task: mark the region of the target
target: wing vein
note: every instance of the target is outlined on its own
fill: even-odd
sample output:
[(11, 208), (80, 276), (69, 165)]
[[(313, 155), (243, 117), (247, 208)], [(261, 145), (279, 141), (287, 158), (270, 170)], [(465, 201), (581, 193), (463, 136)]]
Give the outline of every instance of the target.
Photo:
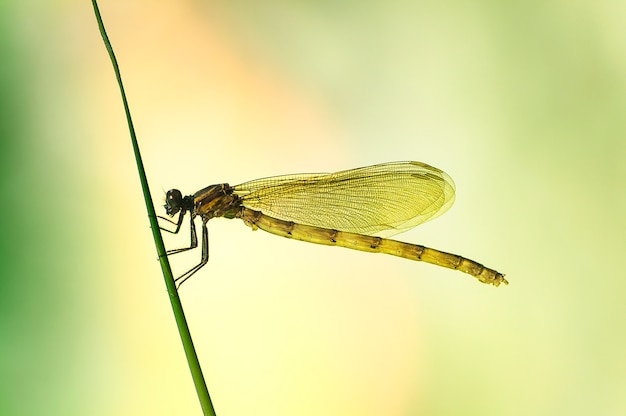
[(454, 182), (445, 172), (421, 162), (393, 162), (326, 174), (305, 174), (278, 176), (251, 181), (235, 186), (234, 191), (241, 199), (244, 206), (275, 218), (307, 225), (349, 232), (386, 237), (405, 231), (442, 214), (451, 206), (454, 200)]

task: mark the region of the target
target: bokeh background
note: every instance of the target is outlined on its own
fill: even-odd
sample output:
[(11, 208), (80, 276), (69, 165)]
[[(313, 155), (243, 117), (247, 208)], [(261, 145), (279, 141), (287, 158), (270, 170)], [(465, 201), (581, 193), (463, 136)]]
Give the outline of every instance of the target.
[[(121, 1), (102, 2), (101, 9), (121, 67), (154, 198), (160, 212), (164, 190), (176, 187), (189, 194), (211, 183), (236, 183), (277, 174), (338, 170), (393, 160), (419, 160), (446, 170), (457, 182), (457, 201), (446, 215), (398, 237), (467, 256), (506, 273), (511, 285), (494, 289), (460, 273), (400, 259), (290, 241), (246, 228), (240, 221), (216, 220), (210, 223), (211, 263), (182, 288), (181, 295), (217, 415), (622, 415), (626, 413), (626, 280), (623, 266), (626, 243), (626, 3), (611, 1), (303, 1)], [(2, 186), (0, 323), (1, 415), (145, 415), (200, 414), (155, 254), (116, 83), (88, 1), (1, 1), (0, 6), (0, 182)], [(196, 263), (199, 252), (173, 259), (173, 268), (180, 273)], [(188, 235), (165, 239), (170, 248), (184, 245)]]

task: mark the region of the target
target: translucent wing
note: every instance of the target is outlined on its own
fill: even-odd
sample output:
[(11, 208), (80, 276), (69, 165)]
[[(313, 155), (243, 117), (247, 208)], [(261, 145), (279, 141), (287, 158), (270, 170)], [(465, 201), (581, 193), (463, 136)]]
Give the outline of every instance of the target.
[(405, 231), (442, 214), (451, 206), (454, 200), (454, 182), (445, 172), (421, 162), (393, 162), (327, 174), (303, 174), (279, 176), (255, 180), (235, 186), (234, 193), (241, 197), (243, 206), (282, 220), (313, 226), (369, 235), (386, 237)]

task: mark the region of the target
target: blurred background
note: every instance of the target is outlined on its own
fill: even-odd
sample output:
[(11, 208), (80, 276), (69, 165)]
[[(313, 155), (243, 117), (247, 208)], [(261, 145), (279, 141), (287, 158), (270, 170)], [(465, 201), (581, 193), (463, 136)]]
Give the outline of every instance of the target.
[[(612, 1), (308, 1), (124, 1), (101, 2), (101, 11), (119, 61), (157, 210), (162, 213), (164, 191), (176, 187), (189, 194), (212, 183), (236, 183), (277, 174), (335, 171), (394, 160), (418, 160), (446, 170), (457, 183), (457, 203), (447, 214), (397, 238), (464, 255), (505, 273), (511, 285), (494, 289), (458, 272), (396, 258), (291, 241), (251, 230), (238, 220), (210, 221), (210, 263), (180, 290), (217, 415), (622, 415), (626, 413), (626, 346), (623, 253), (626, 243), (626, 33), (626, 4)], [(0, 326), (0, 413), (10, 415), (194, 415), (200, 412), (154, 249), (115, 78), (88, 1), (1, 1), (0, 6), (0, 182), (2, 186)], [(172, 259), (178, 275), (198, 261), (198, 252)], [(166, 237), (167, 247), (181, 247), (189, 241), (186, 229), (182, 236)]]

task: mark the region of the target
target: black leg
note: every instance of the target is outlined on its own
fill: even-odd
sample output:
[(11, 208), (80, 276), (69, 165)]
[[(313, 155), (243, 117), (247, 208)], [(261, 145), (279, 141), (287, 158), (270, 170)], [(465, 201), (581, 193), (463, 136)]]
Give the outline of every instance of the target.
[[(191, 232), (191, 242), (189, 247), (182, 248), (170, 250), (166, 252), (168, 255), (183, 252), (197, 247), (197, 240), (195, 227), (193, 214), (190, 218), (191, 222), (190, 226)], [(161, 227), (159, 227), (160, 230), (165, 231), (172, 234), (176, 234), (180, 231), (184, 217), (186, 211), (181, 211), (178, 218), (177, 222), (172, 221), (168, 218), (160, 216), (156, 217), (163, 220), (176, 225), (176, 227), (174, 231)]]
[[(202, 226), (202, 252), (201, 259), (200, 263), (195, 266), (174, 280), (177, 284), (177, 288), (180, 288), (182, 284), (205, 265), (207, 264), (209, 258), (208, 235), (208, 231), (206, 221), (203, 221)], [(194, 234), (195, 232), (195, 226), (194, 228)], [(196, 243), (197, 246), (197, 240)]]
[(181, 209), (177, 222), (175, 222), (166, 217), (161, 216), (157, 216), (157, 218), (164, 220), (172, 224), (176, 224), (176, 229), (173, 231), (162, 227), (158, 227), (162, 230), (173, 234), (177, 234), (180, 230), (183, 220), (186, 211), (182, 210)]
[[(195, 222), (195, 217), (191, 215), (190, 220), (190, 235), (191, 237), (190, 246), (176, 249), (168, 250), (167, 253), (168, 255), (175, 254), (187, 251), (193, 249), (197, 248), (198, 243), (197, 238)], [(180, 227), (178, 224), (176, 233)]]

